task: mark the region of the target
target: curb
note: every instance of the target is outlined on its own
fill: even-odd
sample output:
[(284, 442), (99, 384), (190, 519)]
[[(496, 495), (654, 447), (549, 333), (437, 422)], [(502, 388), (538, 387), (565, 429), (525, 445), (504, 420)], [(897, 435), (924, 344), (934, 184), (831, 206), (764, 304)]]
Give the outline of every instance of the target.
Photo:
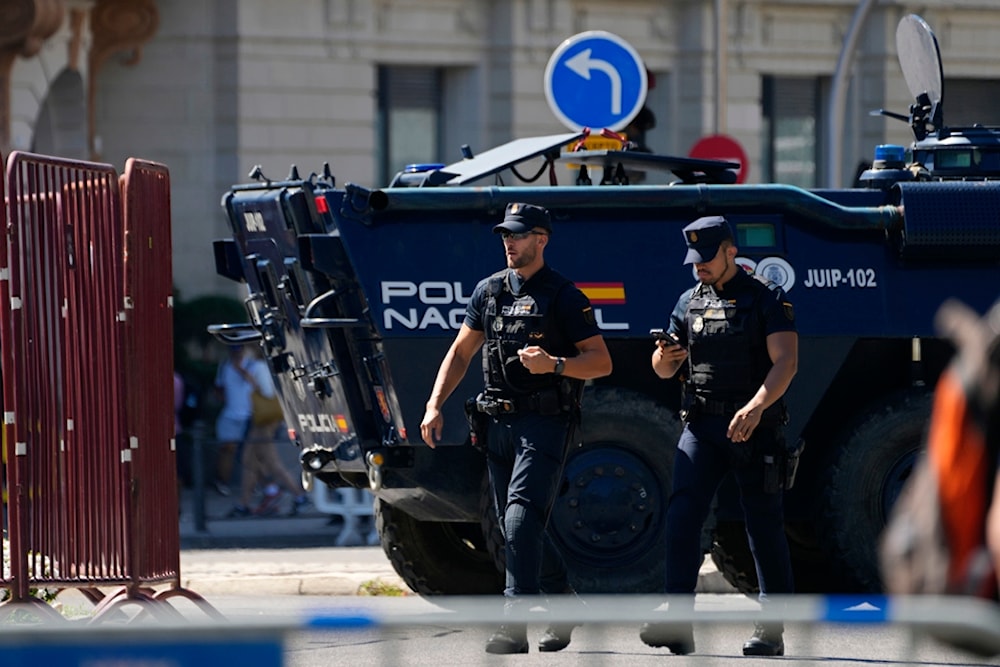
[[(203, 595), (237, 595), (250, 589), (257, 595), (350, 596), (365, 595), (363, 588), (368, 582), (375, 582), (401, 590), (405, 596), (416, 595), (399, 576), (382, 574), (366, 574), (361, 576), (313, 575), (250, 575), (226, 577), (216, 577), (197, 575), (186, 578), (182, 576), (183, 587)], [(733, 587), (717, 572), (699, 577), (696, 594), (739, 594), (738, 590)]]
[(192, 550), (243, 549), (295, 549), (329, 547), (336, 547), (337, 535), (313, 535), (305, 534), (292, 537), (280, 534), (264, 535), (232, 535), (228, 536), (206, 533), (180, 536), (180, 551)]
[(710, 557), (705, 559), (708, 565), (703, 565), (699, 575), (698, 583), (696, 587), (696, 593), (712, 594), (739, 594), (739, 591), (727, 581), (721, 573), (712, 565)]
[[(193, 564), (189, 561), (187, 568), (182, 563), (181, 576), (182, 587), (202, 595), (235, 595), (250, 592), (263, 595), (347, 596), (367, 595), (364, 590), (366, 584), (375, 583), (401, 590), (403, 595), (416, 595), (388, 563), (350, 562), (332, 563), (327, 567), (310, 564), (304, 567), (300, 564), (288, 563), (262, 571), (262, 564), (251, 560), (234, 559), (228, 562), (216, 564)], [(707, 594), (739, 594), (716, 569), (710, 558), (706, 558), (699, 575), (696, 593)]]
[(302, 576), (286, 575), (252, 575), (228, 577), (207, 577), (196, 575), (189, 578), (182, 577), (183, 587), (202, 595), (234, 595), (245, 593), (249, 588), (254, 594), (263, 595), (340, 596), (359, 596), (366, 595), (362, 588), (369, 582), (376, 582), (399, 589), (407, 596), (415, 595), (398, 576), (377, 574), (369, 576), (306, 575)]

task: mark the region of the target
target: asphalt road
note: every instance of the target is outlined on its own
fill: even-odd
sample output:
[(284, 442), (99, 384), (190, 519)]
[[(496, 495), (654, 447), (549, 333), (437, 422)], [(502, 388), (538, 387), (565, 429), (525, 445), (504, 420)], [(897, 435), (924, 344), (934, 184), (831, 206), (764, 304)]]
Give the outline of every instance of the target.
[[(67, 616), (83, 621), (56, 627), (0, 627), (0, 664), (11, 667), (45, 664), (76, 665), (146, 664), (218, 667), (229, 663), (243, 667), (308, 667), (388, 665), (443, 667), (448, 665), (499, 664), (512, 659), (519, 665), (647, 665), (667, 659), (686, 664), (773, 665), (775, 660), (743, 657), (741, 649), (759, 615), (757, 602), (735, 593), (700, 593), (691, 619), (695, 624), (696, 652), (683, 658), (642, 644), (637, 635), (642, 621), (663, 617), (662, 599), (615, 595), (584, 596), (585, 605), (532, 613), (529, 638), (534, 644), (550, 619), (582, 621), (569, 648), (555, 654), (532, 652), (516, 657), (487, 655), (483, 643), (502, 618), (501, 597), (456, 600), (420, 598), (401, 585), (389, 588), (399, 595), (363, 596), (360, 584), (374, 580), (401, 584), (379, 547), (301, 549), (238, 549), (186, 550), (181, 553), (183, 591), (201, 596), (201, 606), (185, 596), (174, 595), (155, 604), (158, 613), (140, 616), (135, 605), (95, 617), (93, 603), (71, 588), (58, 596)], [(932, 640), (927, 632), (951, 620), (982, 627), (1000, 654), (1000, 611), (995, 607), (953, 610), (946, 605), (925, 605), (916, 617), (904, 608), (890, 615), (885, 601), (850, 601), (796, 597), (785, 612), (787, 661), (802, 665), (961, 667), (1000, 663), (997, 657), (981, 658)]]
[[(465, 607), (442, 607), (418, 596), (365, 598), (361, 597), (239, 594), (206, 596), (226, 620), (215, 622), (186, 602), (176, 604), (186, 618), (184, 625), (154, 628), (156, 641), (191, 641), (191, 637), (210, 636), (239, 667), (307, 667), (393, 665), (436, 667), (483, 664), (554, 665), (629, 665), (661, 664), (666, 659), (675, 664), (706, 664), (751, 667), (775, 664), (773, 659), (743, 657), (740, 647), (752, 630), (756, 604), (742, 595), (700, 595), (694, 612), (696, 652), (682, 658), (644, 645), (638, 638), (639, 619), (659, 612), (646, 600), (613, 596), (588, 600), (585, 616), (604, 620), (589, 622), (576, 630), (570, 647), (559, 653), (539, 653), (533, 645), (530, 654), (512, 657), (487, 655), (482, 648), (500, 613), (499, 600), (468, 601)], [(787, 655), (782, 661), (802, 665), (869, 667), (909, 665), (955, 667), (997, 663), (938, 644), (913, 625), (896, 623), (789, 623), (785, 635)], [(114, 638), (121, 646), (126, 635), (121, 628), (87, 628), (88, 641), (97, 641), (104, 632), (116, 633)], [(529, 625), (529, 640), (536, 642), (546, 621), (539, 611), (539, 620)], [(245, 657), (248, 645), (253, 647), (249, 659)], [(222, 660), (198, 664), (221, 665)]]

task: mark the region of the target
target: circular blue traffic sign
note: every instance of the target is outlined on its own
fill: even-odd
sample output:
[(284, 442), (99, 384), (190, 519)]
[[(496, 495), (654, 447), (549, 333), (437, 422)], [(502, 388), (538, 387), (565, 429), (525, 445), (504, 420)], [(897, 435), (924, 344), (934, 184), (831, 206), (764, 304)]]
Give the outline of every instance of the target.
[(544, 77), (545, 94), (549, 105), (559, 120), (571, 130), (580, 130), (584, 128), (620, 130), (627, 126), (641, 109), (647, 95), (647, 74), (643, 61), (633, 47), (617, 35), (604, 31), (587, 31), (570, 37), (557, 47), (548, 61)]

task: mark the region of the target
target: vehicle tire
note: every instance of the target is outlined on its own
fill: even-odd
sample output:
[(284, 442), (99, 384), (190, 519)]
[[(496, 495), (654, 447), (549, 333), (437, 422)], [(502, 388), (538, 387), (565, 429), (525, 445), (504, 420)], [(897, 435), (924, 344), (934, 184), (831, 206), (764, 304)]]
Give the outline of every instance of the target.
[(496, 567), (483, 539), (481, 527), (475, 523), (418, 521), (408, 514), (393, 508), (391, 504), (378, 497), (374, 509), (376, 525), (384, 552), (396, 572), (414, 592), (426, 596), (478, 595), (499, 594), (503, 589), (503, 575)]
[(741, 593), (754, 596), (759, 590), (754, 561), (748, 545), (744, 523), (740, 521), (720, 521), (716, 524), (711, 552), (711, 557), (716, 567), (726, 580)]
[(829, 554), (823, 546), (814, 523), (802, 521), (794, 523), (786, 522), (785, 529), (788, 540), (793, 571), (795, 592), (806, 594), (841, 594), (850, 592), (850, 587), (845, 585), (843, 581), (830, 575)]
[(932, 405), (931, 391), (913, 391), (898, 395), (864, 416), (848, 429), (834, 452), (823, 488), (823, 525), (820, 531), (826, 551), (833, 560), (830, 574), (839, 580), (846, 592), (881, 592), (882, 588), (876, 549), (891, 510), (905, 482), (910, 475), (924, 441)]
[[(760, 591), (755, 565), (745, 532), (745, 524), (741, 521), (719, 521), (715, 528), (711, 552), (712, 561), (725, 579), (741, 593), (755, 598)], [(828, 564), (824, 555), (820, 552), (814, 539), (807, 537), (804, 527), (786, 523), (785, 530), (788, 541), (796, 593), (812, 594), (844, 592), (835, 588), (828, 573)]]
[(598, 387), (584, 394), (583, 421), (577, 440), (582, 444), (570, 450), (549, 523), (550, 533), (568, 565), (572, 585), (579, 593), (660, 593), (664, 588), (665, 518), (670, 489), (674, 452), (681, 429), (680, 421), (669, 411), (644, 396), (623, 390)]

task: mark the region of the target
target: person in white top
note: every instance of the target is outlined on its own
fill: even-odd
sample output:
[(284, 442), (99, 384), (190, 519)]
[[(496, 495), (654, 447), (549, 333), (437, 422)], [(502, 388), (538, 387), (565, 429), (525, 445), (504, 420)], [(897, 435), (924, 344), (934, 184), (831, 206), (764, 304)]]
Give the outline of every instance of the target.
[(251, 395), (254, 388), (248, 368), (252, 360), (244, 345), (230, 345), (228, 358), (219, 365), (215, 380), (215, 386), (223, 405), (216, 422), (216, 476), (213, 482), (214, 488), (222, 495), (227, 496), (231, 493), (229, 488), (238, 451), (246, 439), (252, 415), (252, 406)]
[[(258, 415), (252, 419), (242, 453), (241, 493), (239, 501), (229, 513), (229, 517), (261, 516), (277, 513), (285, 491), (293, 496), (290, 514), (297, 514), (309, 501), (300, 483), (282, 464), (277, 449), (282, 423), (281, 418), (272, 419)], [(256, 391), (265, 398), (271, 399), (276, 397), (276, 391), (270, 371), (265, 361), (251, 353), (246, 369), (252, 387), (251, 392)], [(251, 503), (255, 488), (263, 484), (263, 498), (257, 506), (251, 509)]]

